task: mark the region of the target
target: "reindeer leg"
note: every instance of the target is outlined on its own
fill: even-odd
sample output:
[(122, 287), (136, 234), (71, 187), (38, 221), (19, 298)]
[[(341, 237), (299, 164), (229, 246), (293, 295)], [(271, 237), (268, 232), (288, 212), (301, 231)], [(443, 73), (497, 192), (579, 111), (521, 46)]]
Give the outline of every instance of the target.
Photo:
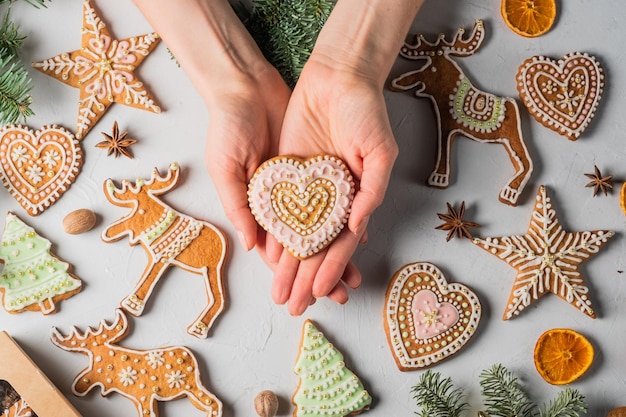
[(188, 390), (187, 396), (191, 403), (199, 410), (207, 412), (207, 417), (213, 417), (217, 415), (221, 415), (222, 405), (221, 401), (218, 399), (204, 387), (200, 386)]
[[(504, 203), (509, 205), (516, 206), (518, 202), (520, 195), (529, 179), (532, 172), (532, 163), (528, 151), (522, 138), (522, 133), (518, 127), (516, 135), (502, 142), (515, 169), (515, 174), (504, 187), (500, 190), (499, 200)], [(513, 103), (515, 113), (519, 121), (519, 112), (516, 104)], [(510, 111), (513, 109), (507, 109)]]
[(121, 303), (121, 307), (134, 316), (140, 316), (151, 293), (153, 288), (156, 284), (169, 265), (170, 264), (156, 261), (148, 266), (142, 275), (132, 293), (125, 298)]
[(222, 268), (223, 264), (220, 260), (220, 264), (210, 268), (205, 266), (202, 270), (202, 276), (204, 277), (207, 293), (209, 299), (207, 305), (192, 325), (188, 327), (188, 333), (199, 338), (206, 338), (213, 323), (222, 310), (224, 305), (224, 293), (222, 279)]
[(441, 131), (441, 127), (439, 127), (438, 148), (437, 162), (434, 170), (429, 177), (427, 182), (430, 186), (438, 188), (448, 188), (450, 177), (450, 150), (454, 135), (452, 132), (444, 136)]

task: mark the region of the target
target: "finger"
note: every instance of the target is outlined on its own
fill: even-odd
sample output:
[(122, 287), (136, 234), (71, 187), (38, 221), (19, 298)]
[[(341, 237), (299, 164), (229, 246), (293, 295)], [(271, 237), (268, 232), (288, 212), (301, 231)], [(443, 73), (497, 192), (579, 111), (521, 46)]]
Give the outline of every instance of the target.
[(285, 250), (276, 266), (274, 273), (274, 278), (272, 286), (272, 297), (275, 303), (282, 305), (286, 303), (290, 298), (298, 270), (300, 262), (297, 258), (293, 257), (289, 252)]
[(349, 300), (349, 295), (347, 290), (344, 284), (340, 280), (336, 285), (329, 293), (327, 297), (333, 301), (339, 304), (344, 304)]
[(285, 250), (282, 245), (278, 242), (276, 238), (269, 233), (267, 233), (266, 241), (265, 243), (267, 255), (269, 260), (274, 263), (278, 263), (282, 255)]
[(341, 279), (350, 289), (355, 289), (359, 288), (362, 282), (362, 276), (360, 272), (354, 263), (349, 262), (346, 267), (344, 274)]
[(248, 205), (247, 187), (247, 183), (244, 172), (235, 174), (225, 170), (218, 173), (214, 173), (209, 161), (207, 159), (207, 166), (215, 184), (217, 193), (224, 208), (225, 213), (235, 229), (239, 240), (243, 248), (248, 251), (253, 248), (256, 244), (258, 225), (252, 214)]
[(360, 237), (351, 233), (342, 232), (338, 237), (327, 249), (323, 260), (316, 274), (315, 281), (313, 285), (313, 295), (318, 298), (324, 297), (329, 294), (336, 284), (343, 276), (349, 261), (360, 241)]
[(313, 283), (316, 277), (316, 274), (320, 266), (324, 259), (324, 253), (319, 253), (300, 262), (296, 276), (289, 298), (288, 305), (289, 313), (294, 316), (298, 316), (302, 314), (310, 304), (311, 298), (315, 298), (312, 293)]
[(388, 145), (389, 149), (383, 151), (378, 154), (371, 153), (364, 158), (363, 163), (363, 170), (360, 178), (359, 187), (352, 204), (350, 217), (348, 223), (349, 230), (356, 234), (360, 234), (365, 229), (368, 219), (377, 207), (382, 203), (389, 181), (394, 162), (397, 155), (397, 148), (393, 141), (394, 146)]

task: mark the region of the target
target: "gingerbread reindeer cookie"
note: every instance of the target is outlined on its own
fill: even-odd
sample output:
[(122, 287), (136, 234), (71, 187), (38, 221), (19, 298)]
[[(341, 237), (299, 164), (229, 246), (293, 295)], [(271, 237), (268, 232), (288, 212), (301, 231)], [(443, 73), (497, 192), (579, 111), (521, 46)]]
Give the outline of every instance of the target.
[(84, 396), (96, 386), (100, 387), (103, 397), (115, 392), (133, 401), (138, 410), (138, 417), (149, 416), (158, 416), (157, 402), (174, 400), (186, 396), (194, 407), (204, 412), (207, 417), (222, 417), (222, 403), (203, 386), (197, 361), (191, 351), (185, 347), (166, 347), (148, 350), (137, 350), (117, 345), (129, 332), (128, 320), (122, 310), (117, 309), (114, 323), (101, 322), (97, 329), (90, 328), (82, 333), (75, 327), (69, 335), (63, 335), (58, 329), (53, 328), (51, 338), (52, 342), (61, 349), (71, 352), (79, 352), (87, 355), (90, 363), (75, 379), (72, 386), (72, 392), (78, 396)]
[(159, 197), (175, 188), (180, 178), (180, 167), (174, 162), (164, 177), (155, 168), (149, 180), (138, 179), (133, 185), (130, 181), (124, 180), (119, 188), (110, 179), (105, 182), (104, 189), (107, 199), (116, 206), (132, 208), (130, 212), (106, 228), (101, 235), (104, 242), (113, 242), (128, 236), (131, 245), (142, 245), (148, 256), (148, 264), (134, 291), (121, 302), (121, 306), (130, 313), (136, 316), (141, 315), (154, 287), (169, 267), (175, 266), (201, 276), (206, 286), (208, 302), (206, 306), (198, 317), (188, 329), (189, 333), (200, 338), (206, 338), (214, 321), (224, 308), (225, 296), (223, 285), (223, 269), (228, 247), (226, 238), (222, 231), (207, 221), (199, 220), (175, 210), (163, 202)]
[(428, 185), (439, 188), (447, 188), (450, 182), (451, 146), (457, 136), (462, 135), (481, 143), (493, 143), (503, 145), (515, 169), (514, 175), (500, 191), (499, 200), (504, 203), (515, 206), (532, 172), (532, 162), (522, 135), (519, 108), (514, 98), (499, 97), (475, 87), (453, 58), (473, 55), (483, 43), (485, 35), (483, 23), (479, 19), (467, 38), (464, 38), (465, 31), (461, 28), (449, 42), (442, 34), (433, 42), (429, 42), (422, 36), (416, 36), (412, 43), (405, 43), (399, 54), (404, 58), (422, 63), (420, 68), (408, 72), (392, 80), (390, 87), (391, 91), (404, 91), (416, 89), (415, 96), (429, 98), (433, 104), (438, 124), (438, 149), (435, 169), (428, 179)]

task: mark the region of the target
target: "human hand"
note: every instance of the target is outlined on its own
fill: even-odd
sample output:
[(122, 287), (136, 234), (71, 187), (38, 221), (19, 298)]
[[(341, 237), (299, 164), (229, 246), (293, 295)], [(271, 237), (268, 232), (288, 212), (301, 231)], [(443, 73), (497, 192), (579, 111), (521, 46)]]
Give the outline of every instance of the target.
[[(237, 231), (238, 237), (244, 248), (248, 250), (253, 249), (259, 240), (264, 240), (265, 233), (257, 224), (248, 206), (247, 191), (248, 179), (252, 177), (257, 167), (265, 160), (276, 155), (278, 151), (278, 141), (284, 116), (291, 91), (276, 70), (268, 64), (268, 68), (254, 77), (245, 77), (220, 84), (220, 90), (212, 93), (216, 100), (206, 100), (210, 116), (206, 144), (205, 161), (227, 216)], [(264, 253), (264, 246), (258, 246), (259, 251)]]
[(301, 261), (293, 257), (270, 237), (266, 243), (268, 263), (276, 265), (272, 293), (274, 299), (278, 304), (288, 303), (289, 312), (294, 315), (302, 314), (313, 298), (328, 297), (340, 303), (346, 302), (348, 298), (347, 286), (355, 289), (361, 284), (361, 274), (349, 260), (364, 235), (369, 217), (382, 201), (398, 150), (389, 123), (381, 86), (377, 80), (364, 76), (347, 68), (338, 68), (322, 56), (312, 55), (304, 68), (292, 95), (285, 116), (278, 153), (306, 157), (319, 153), (330, 153), (343, 159), (359, 182), (347, 227), (327, 249), (316, 255)]

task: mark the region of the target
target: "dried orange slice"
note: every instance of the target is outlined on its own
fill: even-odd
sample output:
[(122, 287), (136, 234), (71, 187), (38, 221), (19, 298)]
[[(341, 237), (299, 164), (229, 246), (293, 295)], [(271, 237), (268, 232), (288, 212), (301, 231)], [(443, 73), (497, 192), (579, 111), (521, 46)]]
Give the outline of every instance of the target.
[(501, 7), (501, 14), (506, 24), (516, 33), (522, 36), (529, 37), (536, 37), (548, 32), (553, 25), (556, 17), (556, 4), (555, 0), (502, 0)]
[(540, 375), (549, 383), (555, 385), (561, 385), (571, 383), (580, 377), (588, 370), (592, 363), (594, 355), (594, 350), (592, 344), (582, 334), (570, 329), (557, 328), (549, 330), (540, 336), (536, 344), (534, 352), (534, 359), (535, 365)]

